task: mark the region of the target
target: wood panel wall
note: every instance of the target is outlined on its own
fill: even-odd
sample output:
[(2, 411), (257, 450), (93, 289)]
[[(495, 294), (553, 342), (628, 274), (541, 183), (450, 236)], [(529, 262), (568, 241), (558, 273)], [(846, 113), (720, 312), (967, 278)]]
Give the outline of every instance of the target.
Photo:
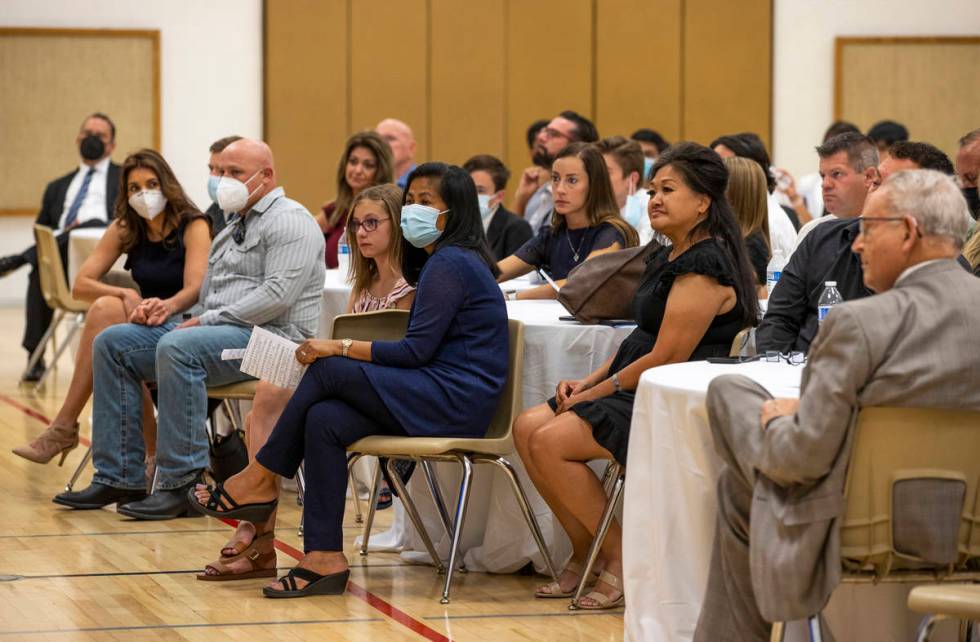
[(530, 163), (524, 132), (531, 122), (571, 108), (593, 119), (602, 135), (627, 135), (641, 127), (653, 127), (670, 140), (693, 139), (706, 144), (716, 135), (753, 130), (770, 142), (771, 106), (772, 0), (504, 0), (372, 0), (265, 0), (265, 133), (276, 155), (281, 180), (291, 195), (313, 209), (334, 196), (337, 160), (346, 137), (389, 116), (403, 119), (413, 128), (418, 144), (417, 158), (461, 163), (476, 153), (491, 153), (503, 159), (515, 175)]
[(836, 39), (835, 58), (835, 119), (847, 119), (866, 132), (875, 122), (885, 119), (895, 120), (907, 126), (911, 140), (929, 142), (940, 148), (953, 160), (957, 152), (959, 138), (977, 127), (980, 101), (980, 84), (977, 80), (980, 69), (980, 37), (848, 37)]

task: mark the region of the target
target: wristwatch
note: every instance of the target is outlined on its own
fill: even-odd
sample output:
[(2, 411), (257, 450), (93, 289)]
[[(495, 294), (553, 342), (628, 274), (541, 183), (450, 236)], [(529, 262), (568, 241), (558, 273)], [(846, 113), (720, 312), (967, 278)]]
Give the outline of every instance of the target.
[(614, 373), (611, 377), (611, 379), (614, 389), (617, 393), (621, 391), (621, 384), (618, 375), (618, 373)]
[(516, 290), (510, 290), (505, 293), (505, 299), (508, 300), (518, 300), (517, 295), (518, 294)]
[(349, 338), (346, 338), (341, 341), (342, 349), (342, 356), (347, 358), (350, 349), (353, 343), (353, 340)]

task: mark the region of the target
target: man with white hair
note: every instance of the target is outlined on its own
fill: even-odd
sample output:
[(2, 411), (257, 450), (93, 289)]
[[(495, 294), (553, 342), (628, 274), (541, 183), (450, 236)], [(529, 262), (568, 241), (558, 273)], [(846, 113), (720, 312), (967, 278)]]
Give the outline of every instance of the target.
[(383, 119), (374, 129), (391, 147), (394, 163), (394, 173), (397, 178), (396, 183), (402, 190), (406, 190), (408, 177), (415, 168), (416, 141), (410, 127), (402, 121), (392, 118)]
[[(980, 361), (980, 282), (956, 261), (967, 231), (966, 202), (952, 179), (936, 170), (895, 172), (865, 203), (853, 249), (861, 258), (864, 282), (876, 295), (833, 307), (814, 340), (802, 379), (800, 399), (774, 399), (761, 385), (742, 375), (725, 375), (712, 380), (707, 393), (708, 415), (716, 450), (724, 461), (718, 484), (718, 516), (708, 586), (694, 640), (768, 641), (771, 622), (803, 619), (821, 611), (839, 581), (841, 569), (838, 522), (844, 508), (844, 482), (851, 446), (850, 418), (857, 407), (892, 406), (980, 410), (980, 387), (975, 386)], [(912, 535), (896, 529), (895, 537)]]
[[(157, 327), (121, 323), (102, 332), (93, 344), (93, 372), (94, 376), (92, 453), (96, 471), (89, 488), (58, 494), (53, 502), (76, 509), (93, 509), (117, 502), (119, 513), (136, 519), (161, 520), (187, 514), (186, 491), (199, 482), (208, 462), (208, 445), (204, 428), (207, 412), (207, 386), (220, 386), (250, 378), (239, 370), (240, 360), (222, 360), (223, 349), (245, 349), (255, 325), (296, 342), (313, 336), (318, 326), (324, 274), (324, 238), (310, 213), (278, 187), (272, 152), (264, 142), (242, 138), (225, 147), (217, 164), (221, 176), (216, 191), (217, 203), (230, 221), (214, 238), (208, 259), (208, 271), (200, 290), (199, 303), (188, 320), (172, 319)], [(156, 460), (158, 482), (152, 495), (145, 496), (144, 457), (141, 398), (143, 382), (156, 382), (159, 402)]]

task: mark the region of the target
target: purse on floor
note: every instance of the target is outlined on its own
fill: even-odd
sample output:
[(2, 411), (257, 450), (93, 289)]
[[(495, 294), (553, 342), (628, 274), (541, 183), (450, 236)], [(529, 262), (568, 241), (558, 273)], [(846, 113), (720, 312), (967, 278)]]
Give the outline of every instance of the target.
[(211, 473), (216, 481), (223, 482), (245, 468), (248, 464), (248, 452), (242, 433), (238, 430), (234, 430), (227, 435), (219, 437), (210, 443), (209, 450), (211, 466)]
[(630, 320), (634, 319), (632, 303), (646, 267), (646, 259), (661, 246), (657, 241), (651, 241), (646, 245), (602, 254), (586, 261), (572, 269), (567, 276), (565, 285), (559, 290), (558, 299), (570, 314), (583, 324), (593, 324), (605, 320)]

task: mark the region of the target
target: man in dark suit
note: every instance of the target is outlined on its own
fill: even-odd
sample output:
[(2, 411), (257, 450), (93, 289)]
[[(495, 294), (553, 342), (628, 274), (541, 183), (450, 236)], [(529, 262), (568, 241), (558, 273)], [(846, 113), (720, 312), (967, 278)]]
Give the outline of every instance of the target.
[[(119, 166), (111, 162), (110, 157), (115, 148), (115, 125), (106, 114), (94, 113), (85, 119), (76, 138), (81, 160), (77, 169), (47, 184), (36, 223), (56, 230), (63, 265), (67, 266), (67, 249), (70, 230), (79, 227), (106, 226), (113, 217), (113, 208), (119, 189)], [(33, 353), (52, 320), (53, 313), (43, 299), (37, 268), (37, 249), (33, 246), (19, 254), (0, 257), (0, 277), (28, 264), (32, 266), (26, 297), (26, 325), (22, 344), (29, 354)], [(41, 359), (25, 376), (25, 380), (36, 382), (44, 371), (44, 363)]]
[(484, 227), (493, 255), (498, 261), (509, 256), (531, 238), (533, 234), (530, 224), (505, 208), (502, 203), (510, 173), (506, 166), (496, 157), (489, 155), (478, 155), (468, 159), (463, 167), (470, 175), (476, 185)]

